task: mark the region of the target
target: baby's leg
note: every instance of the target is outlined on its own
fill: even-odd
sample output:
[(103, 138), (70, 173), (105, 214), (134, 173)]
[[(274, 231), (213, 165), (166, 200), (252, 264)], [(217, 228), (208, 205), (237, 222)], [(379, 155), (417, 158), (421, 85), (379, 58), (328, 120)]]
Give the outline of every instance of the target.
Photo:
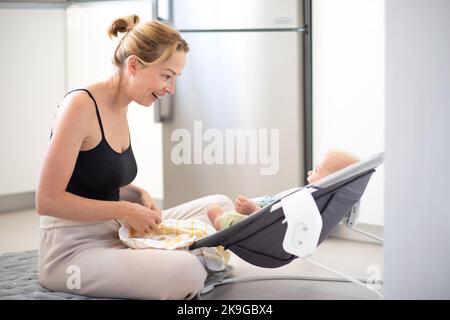
[(255, 203), (251, 200), (241, 195), (239, 195), (236, 200), (235, 205), (235, 211), (241, 214), (248, 215), (260, 209), (260, 207)]
[(223, 213), (222, 207), (217, 204), (212, 204), (214, 205), (210, 205), (207, 210), (207, 214), (212, 224), (216, 230), (220, 230), (221, 229), (220, 224), (220, 217)]

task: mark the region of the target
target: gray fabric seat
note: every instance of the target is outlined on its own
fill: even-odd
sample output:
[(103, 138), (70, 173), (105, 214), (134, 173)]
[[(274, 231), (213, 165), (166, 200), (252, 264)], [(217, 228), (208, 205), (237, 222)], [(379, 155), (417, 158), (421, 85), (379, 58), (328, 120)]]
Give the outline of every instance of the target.
[[(271, 268), (276, 268), (289, 263), (298, 257), (283, 250), (283, 242), (286, 231), (288, 225), (282, 223), (285, 218), (282, 207), (272, 211), (272, 208), (280, 202), (280, 198), (237, 224), (197, 241), (191, 245), (190, 250), (202, 247), (222, 246), (230, 250), (247, 262), (260, 267)], [(379, 153), (367, 159), (358, 162), (322, 179), (317, 182), (295, 190), (291, 194), (305, 188), (313, 188), (312, 195), (321, 215), (322, 221), (322, 228), (318, 244), (322, 242), (360, 200), (376, 167), (383, 163), (383, 154)]]

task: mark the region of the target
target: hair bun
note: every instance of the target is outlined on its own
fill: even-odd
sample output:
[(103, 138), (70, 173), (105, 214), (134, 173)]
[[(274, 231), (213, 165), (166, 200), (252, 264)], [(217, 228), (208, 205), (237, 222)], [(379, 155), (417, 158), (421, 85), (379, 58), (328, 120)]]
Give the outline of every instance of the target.
[(108, 35), (110, 38), (115, 37), (117, 37), (118, 33), (125, 33), (131, 30), (135, 25), (139, 23), (140, 19), (137, 15), (133, 14), (128, 16), (118, 18), (113, 21), (108, 29)]

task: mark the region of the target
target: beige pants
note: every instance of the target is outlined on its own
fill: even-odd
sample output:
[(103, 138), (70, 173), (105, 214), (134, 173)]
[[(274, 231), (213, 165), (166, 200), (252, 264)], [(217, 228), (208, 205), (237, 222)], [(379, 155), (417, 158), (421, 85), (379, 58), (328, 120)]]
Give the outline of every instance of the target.
[[(202, 290), (207, 274), (203, 266), (195, 256), (185, 251), (174, 251), (155, 249), (136, 250), (129, 248), (122, 244), (118, 237), (119, 223), (115, 220), (91, 223), (70, 221), (42, 215), (41, 220), (40, 245), (38, 266), (39, 280), (42, 285), (51, 290), (104, 298), (159, 299), (191, 299)], [(198, 219), (210, 223), (206, 214), (207, 206), (213, 203), (219, 204), (225, 211), (232, 210), (234, 206), (230, 199), (221, 195), (211, 195), (162, 211), (162, 219)]]

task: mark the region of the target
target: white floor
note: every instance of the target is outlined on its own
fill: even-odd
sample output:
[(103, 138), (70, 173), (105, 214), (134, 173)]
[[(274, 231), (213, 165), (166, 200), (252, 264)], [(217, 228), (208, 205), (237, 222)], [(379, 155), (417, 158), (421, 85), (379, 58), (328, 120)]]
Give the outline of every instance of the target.
[[(320, 245), (312, 258), (318, 262), (334, 268), (356, 278), (365, 280), (382, 279), (383, 275), (383, 247), (377, 244), (345, 240), (334, 238), (329, 238)], [(39, 217), (33, 210), (5, 213), (0, 213), (0, 253), (18, 251), (38, 249), (39, 227)], [(290, 275), (314, 277), (339, 278), (339, 277), (304, 260), (297, 259), (285, 266), (274, 269), (268, 269), (256, 267), (247, 263), (233, 254), (229, 262), (235, 267), (234, 277), (243, 277), (265, 275)], [(352, 284), (346, 284), (336, 288), (336, 283), (327, 282), (330, 287), (329, 292), (338, 291), (340, 295), (326, 297), (320, 294), (321, 291), (311, 290), (311, 284), (308, 288), (309, 292), (316, 292), (317, 296), (309, 296), (309, 298), (340, 298), (370, 299), (376, 297), (370, 291), (358, 288)], [(235, 299), (249, 299), (244, 295), (243, 285), (239, 285), (239, 290), (235, 290), (237, 285), (227, 285), (228, 289), (212, 290), (216, 292), (223, 291), (223, 295), (209, 294), (209, 298), (214, 299), (226, 298)], [(281, 281), (267, 282), (263, 285), (273, 288), (276, 283), (277, 289), (280, 285)], [(303, 292), (301, 296), (290, 295), (284, 298), (308, 298)], [(258, 288), (251, 288), (256, 284), (248, 284), (247, 289), (254, 293)], [(266, 293), (265, 295), (253, 296), (254, 300), (271, 296)], [(352, 293), (344, 296), (341, 290), (347, 290)], [(323, 282), (320, 288), (325, 288)], [(319, 284), (315, 283), (316, 289)]]

